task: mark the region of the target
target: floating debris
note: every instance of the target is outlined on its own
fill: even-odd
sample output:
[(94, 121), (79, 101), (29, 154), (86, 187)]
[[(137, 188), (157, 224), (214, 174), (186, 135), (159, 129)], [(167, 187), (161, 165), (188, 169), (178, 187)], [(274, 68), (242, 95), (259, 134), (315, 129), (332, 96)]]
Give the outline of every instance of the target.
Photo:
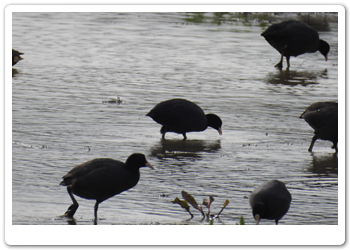
[(91, 150), (90, 146), (87, 146), (83, 148), (85, 148), (89, 151), (86, 152), (90, 152)]
[(102, 101), (102, 103), (106, 103), (113, 104), (113, 103), (120, 104), (124, 101), (119, 97), (116, 98), (118, 99), (112, 98), (111, 99), (104, 101)]

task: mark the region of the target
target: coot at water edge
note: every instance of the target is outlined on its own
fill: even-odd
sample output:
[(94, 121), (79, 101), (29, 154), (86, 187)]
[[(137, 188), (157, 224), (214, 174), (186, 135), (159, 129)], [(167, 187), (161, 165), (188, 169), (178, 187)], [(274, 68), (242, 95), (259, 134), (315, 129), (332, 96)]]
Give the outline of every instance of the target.
[(314, 136), (309, 147), (308, 151), (312, 153), (313, 146), (317, 139), (327, 140), (333, 142), (333, 147), (337, 153), (339, 148), (337, 147), (338, 139), (338, 102), (316, 102), (307, 107), (305, 111), (301, 114), (299, 118), (303, 118), (314, 130)]
[(153, 120), (162, 125), (162, 127), (160, 131), (164, 140), (166, 132), (173, 132), (177, 133), (182, 134), (185, 140), (187, 139), (186, 133), (189, 132), (202, 131), (206, 130), (208, 126), (218, 130), (219, 134), (222, 135), (222, 121), (217, 115), (213, 114), (204, 114), (203, 110), (196, 104), (185, 99), (173, 99), (165, 101), (158, 103), (149, 113), (145, 114), (153, 119)]
[(252, 212), (258, 226), (261, 219), (275, 220), (276, 226), (279, 220), (286, 214), (289, 209), (292, 198), (284, 183), (280, 181), (276, 180), (272, 180), (263, 184), (255, 189), (251, 194), (249, 198), (250, 205), (252, 209)]
[(295, 57), (302, 54), (307, 53), (313, 53), (319, 50), (327, 62), (327, 55), (330, 49), (329, 44), (323, 40), (319, 39), (319, 35), (317, 31), (313, 28), (304, 23), (298, 21), (290, 20), (288, 21), (284, 21), (280, 23), (274, 24), (269, 27), (261, 34), (267, 41), (270, 45), (280, 52), (281, 58), (279, 62), (274, 66), (282, 69), (283, 65), (283, 57), (286, 57), (287, 63), (287, 68), (291, 67), (289, 61), (291, 56)]
[(137, 153), (134, 153), (128, 157), (125, 163), (117, 160), (106, 158), (99, 158), (88, 161), (77, 166), (70, 170), (67, 174), (63, 176), (63, 181), (59, 184), (67, 187), (67, 191), (73, 202), (64, 215), (64, 217), (73, 217), (79, 205), (73, 195), (74, 194), (86, 199), (92, 199), (96, 200), (94, 210), (95, 224), (97, 224), (97, 211), (100, 203), (116, 195), (133, 187), (138, 183), (140, 176), (139, 168), (147, 166), (153, 169), (153, 167), (146, 159), (145, 155)]

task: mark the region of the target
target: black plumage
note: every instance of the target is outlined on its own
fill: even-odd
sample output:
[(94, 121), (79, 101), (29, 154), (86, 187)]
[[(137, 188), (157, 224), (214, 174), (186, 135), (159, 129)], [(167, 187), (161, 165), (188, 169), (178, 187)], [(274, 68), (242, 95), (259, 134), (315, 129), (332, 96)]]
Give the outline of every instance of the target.
[(319, 35), (317, 31), (313, 28), (306, 24), (298, 21), (290, 20), (288, 21), (284, 21), (280, 23), (274, 24), (269, 27), (261, 34), (266, 40), (270, 45), (280, 52), (281, 56), (280, 62), (276, 64), (274, 67), (283, 68), (283, 57), (286, 57), (287, 63), (287, 68), (291, 67), (289, 61), (291, 56), (295, 57), (302, 54), (307, 53), (313, 53), (319, 50), (327, 62), (327, 55), (330, 49), (329, 44), (323, 40), (319, 39)]
[(152, 165), (148, 162), (143, 154), (135, 153), (128, 157), (125, 163), (117, 160), (106, 158), (99, 158), (91, 160), (76, 166), (65, 175), (63, 176), (63, 180), (59, 185), (67, 186), (67, 190), (73, 202), (73, 204), (69, 207), (64, 216), (72, 218), (79, 206), (73, 195), (74, 194), (86, 199), (92, 199), (96, 200), (94, 211), (95, 222), (97, 219), (97, 215), (98, 205), (109, 198), (133, 187), (138, 183), (140, 176), (139, 168), (147, 166), (153, 169)]
[(333, 144), (332, 148), (334, 148), (338, 153), (338, 146), (337, 148), (338, 140), (338, 103), (334, 102), (316, 102), (307, 107), (305, 111), (301, 114), (299, 118), (303, 118), (314, 130), (314, 135), (308, 150), (310, 152), (312, 152), (313, 147), (316, 140), (319, 139), (331, 141)]
[(217, 115), (213, 114), (205, 114), (201, 108), (196, 104), (190, 101), (183, 99), (173, 99), (165, 101), (158, 103), (149, 113), (145, 114), (153, 119), (153, 120), (162, 125), (162, 127), (160, 131), (164, 140), (166, 132), (173, 132), (178, 133), (183, 135), (184, 139), (187, 139), (186, 133), (189, 132), (202, 131), (206, 130), (208, 126), (218, 130), (219, 134), (222, 135), (222, 121)]
[(22, 53), (13, 49), (12, 50), (12, 66), (13, 66), (19, 61), (23, 59), (20, 55), (22, 55), (25, 53)]
[(259, 224), (260, 220), (263, 219), (275, 220), (276, 226), (279, 220), (288, 212), (292, 198), (290, 193), (283, 182), (276, 180), (271, 180), (261, 185), (254, 190), (251, 194), (249, 198), (249, 202), (252, 209), (253, 216), (256, 220), (256, 224)]

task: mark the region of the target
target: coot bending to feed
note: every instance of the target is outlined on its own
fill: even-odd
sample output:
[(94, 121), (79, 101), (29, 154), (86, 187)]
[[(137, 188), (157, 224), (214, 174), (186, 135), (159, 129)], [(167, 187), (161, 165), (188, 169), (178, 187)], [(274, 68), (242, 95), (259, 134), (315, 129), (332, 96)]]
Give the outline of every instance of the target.
[(116, 195), (133, 187), (138, 183), (140, 176), (139, 168), (147, 166), (153, 169), (152, 165), (147, 161), (145, 155), (137, 153), (134, 153), (128, 157), (125, 163), (120, 161), (108, 158), (99, 158), (88, 161), (77, 166), (70, 170), (67, 174), (63, 176), (63, 181), (59, 184), (67, 187), (67, 191), (73, 202), (66, 212), (63, 216), (68, 217), (73, 217), (79, 205), (73, 195), (74, 194), (86, 199), (95, 199), (96, 201), (94, 208), (95, 225), (97, 221), (97, 211), (100, 203)]
[(222, 126), (222, 121), (217, 115), (213, 114), (204, 114), (203, 110), (196, 104), (187, 100), (183, 99), (172, 99), (165, 101), (161, 102), (154, 107), (146, 116), (148, 116), (158, 123), (162, 125), (162, 127), (160, 131), (164, 140), (166, 132), (173, 132), (178, 133), (183, 135), (184, 139), (187, 139), (186, 133), (189, 132), (202, 131), (206, 130), (208, 126), (217, 130), (221, 136), (222, 132), (221, 128)]
[(303, 118), (314, 130), (314, 136), (309, 147), (308, 151), (312, 152), (313, 147), (316, 140), (319, 139), (331, 141), (333, 144), (332, 149), (333, 147), (337, 153), (339, 148), (337, 147), (338, 139), (338, 102), (316, 102), (307, 107), (305, 111), (301, 114), (299, 118)]
[(13, 66), (19, 61), (23, 59), (20, 55), (22, 55), (24, 54), (20, 52), (13, 49), (12, 50), (12, 66)]
[(252, 209), (253, 216), (256, 221), (257, 226), (261, 219), (275, 220), (276, 226), (279, 220), (286, 214), (289, 209), (292, 198), (284, 183), (280, 181), (276, 180), (271, 180), (261, 185), (254, 190), (251, 194), (249, 198), (249, 202)]
[(290, 20), (288, 21), (284, 21), (280, 23), (274, 24), (269, 27), (261, 34), (267, 41), (270, 45), (280, 52), (281, 56), (280, 62), (276, 64), (275, 67), (282, 68), (283, 66), (283, 57), (286, 57), (287, 63), (287, 68), (291, 67), (289, 61), (291, 56), (295, 57), (302, 54), (307, 53), (313, 53), (319, 50), (327, 62), (327, 55), (330, 49), (329, 44), (323, 40), (319, 39), (319, 35), (317, 31), (313, 28), (304, 23), (298, 21)]

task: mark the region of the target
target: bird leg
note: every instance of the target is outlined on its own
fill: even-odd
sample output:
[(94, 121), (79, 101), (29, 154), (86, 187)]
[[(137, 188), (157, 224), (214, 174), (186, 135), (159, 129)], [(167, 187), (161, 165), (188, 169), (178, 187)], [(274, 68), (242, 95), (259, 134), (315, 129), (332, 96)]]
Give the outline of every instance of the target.
[(72, 189), (71, 186), (68, 186), (67, 189), (68, 193), (71, 198), (73, 202), (73, 203), (67, 210), (64, 215), (61, 216), (68, 217), (73, 217), (73, 216), (78, 208), (79, 204), (78, 203), (74, 197), (72, 193)]
[(284, 51), (284, 47), (282, 48), (280, 54), (281, 52), (281, 58), (280, 61), (274, 66), (280, 69), (284, 68), (283, 67), (283, 63)]
[[(287, 46), (288, 45), (284, 45), (282, 48), (280, 54), (281, 52), (281, 58), (279, 62), (280, 63), (278, 63), (274, 66), (280, 69), (281, 69), (283, 68), (283, 64), (284, 50)], [(287, 63), (288, 69), (290, 65), (289, 64), (289, 57), (285, 57), (287, 58)]]
[(98, 205), (101, 203), (97, 201), (96, 201), (94, 209), (94, 215), (97, 220), (97, 213)]
[(287, 64), (287, 69), (291, 68), (290, 67), (290, 64), (289, 59), (290, 61), (290, 56), (286, 56)]
[(185, 131), (183, 134), (182, 132), (182, 134), (184, 138), (183, 140), (186, 140), (187, 138)]
[(160, 131), (160, 132), (162, 135), (162, 139), (165, 139), (165, 133), (167, 132), (167, 128), (164, 126), (163, 125)]
[(274, 66), (280, 69), (284, 68), (283, 67), (283, 53), (281, 53), (281, 58), (279, 62), (280, 63), (278, 63)]
[(98, 207), (100, 202), (96, 200), (96, 202), (94, 208), (94, 216), (95, 218), (94, 219), (97, 224), (97, 213)]
[(310, 152), (312, 152), (312, 149), (316, 140), (318, 139), (316, 136), (316, 134), (312, 139), (311, 143), (308, 150)]

